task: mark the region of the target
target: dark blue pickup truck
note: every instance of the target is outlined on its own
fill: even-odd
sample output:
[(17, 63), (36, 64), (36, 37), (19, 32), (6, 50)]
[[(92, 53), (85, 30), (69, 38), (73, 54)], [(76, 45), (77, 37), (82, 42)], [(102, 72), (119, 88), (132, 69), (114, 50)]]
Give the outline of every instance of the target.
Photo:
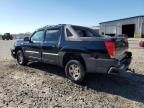
[(13, 57), (17, 59), (18, 64), (22, 65), (26, 65), (29, 61), (36, 61), (43, 62), (56, 65), (63, 67), (65, 67), (65, 72), (67, 77), (73, 81), (76, 82), (80, 82), (85, 79), (84, 78), (87, 72), (88, 73), (97, 73), (110, 74), (122, 71), (126, 71), (128, 68), (131, 62), (132, 57), (132, 53), (128, 51), (128, 43), (127, 38), (123, 37), (116, 37), (102, 36), (98, 34), (93, 30), (89, 28), (80, 26), (64, 24), (59, 24), (61, 25), (47, 26), (46, 26), (37, 30), (29, 37), (24, 38), (24, 41), (20, 40), (15, 43), (14, 48), (11, 49), (11, 53)]

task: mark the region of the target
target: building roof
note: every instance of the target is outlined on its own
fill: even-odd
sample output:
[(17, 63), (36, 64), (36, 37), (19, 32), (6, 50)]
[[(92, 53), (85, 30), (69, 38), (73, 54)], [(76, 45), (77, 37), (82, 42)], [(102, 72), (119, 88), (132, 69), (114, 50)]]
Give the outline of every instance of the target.
[(123, 20), (135, 18), (144, 17), (144, 15), (140, 15), (142, 16), (137, 16), (125, 18), (115, 20), (103, 22), (99, 23), (100, 24), (112, 22)]

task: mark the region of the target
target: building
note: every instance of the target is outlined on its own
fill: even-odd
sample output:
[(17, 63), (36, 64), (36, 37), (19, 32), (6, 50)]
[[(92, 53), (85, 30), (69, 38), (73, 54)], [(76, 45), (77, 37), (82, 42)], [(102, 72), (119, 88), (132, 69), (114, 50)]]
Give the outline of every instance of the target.
[(142, 36), (144, 39), (144, 16), (137, 16), (133, 17), (127, 18), (117, 20), (109, 21), (100, 23), (100, 33), (106, 35), (110, 35), (112, 36), (120, 34), (124, 34), (128, 35), (129, 38), (133, 38), (133, 37), (137, 38), (141, 38)]

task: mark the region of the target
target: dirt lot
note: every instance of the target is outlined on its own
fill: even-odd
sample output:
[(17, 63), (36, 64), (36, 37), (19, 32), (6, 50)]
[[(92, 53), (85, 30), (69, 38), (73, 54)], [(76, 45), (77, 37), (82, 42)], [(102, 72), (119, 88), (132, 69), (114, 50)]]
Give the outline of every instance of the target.
[(51, 108), (64, 108), (62, 107), (69, 108), (101, 108), (105, 107), (107, 108), (111, 107), (113, 108), (117, 107), (124, 108), (144, 108), (144, 58), (143, 53), (144, 55), (144, 49), (138, 47), (138, 41), (134, 40), (130, 40), (130, 49), (133, 53), (133, 61), (131, 67), (136, 70), (136, 74), (128, 72), (127, 73), (123, 73), (119, 76), (95, 75), (87, 75), (86, 79), (86, 83), (83, 85), (78, 85), (73, 83), (66, 78), (64, 74), (64, 70), (58, 67), (50, 65), (44, 64), (40, 65), (39, 63), (32, 63), (25, 67), (17, 65), (15, 61), (11, 58), (10, 54), (9, 49), (12, 45), (13, 41), (4, 41), (0, 40), (0, 108), (6, 107), (13, 108), (44, 108), (46, 107)]

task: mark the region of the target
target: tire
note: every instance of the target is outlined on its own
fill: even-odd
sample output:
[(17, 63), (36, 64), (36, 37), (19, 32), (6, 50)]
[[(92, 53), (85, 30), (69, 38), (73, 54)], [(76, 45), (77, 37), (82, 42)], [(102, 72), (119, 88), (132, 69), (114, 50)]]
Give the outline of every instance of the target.
[(85, 71), (83, 65), (77, 60), (71, 60), (66, 64), (65, 69), (65, 73), (68, 78), (72, 81), (76, 83), (82, 83), (84, 80), (85, 75)]
[(18, 64), (21, 65), (27, 65), (27, 61), (28, 62), (25, 58), (22, 50), (18, 50), (17, 53), (16, 57), (17, 61)]

